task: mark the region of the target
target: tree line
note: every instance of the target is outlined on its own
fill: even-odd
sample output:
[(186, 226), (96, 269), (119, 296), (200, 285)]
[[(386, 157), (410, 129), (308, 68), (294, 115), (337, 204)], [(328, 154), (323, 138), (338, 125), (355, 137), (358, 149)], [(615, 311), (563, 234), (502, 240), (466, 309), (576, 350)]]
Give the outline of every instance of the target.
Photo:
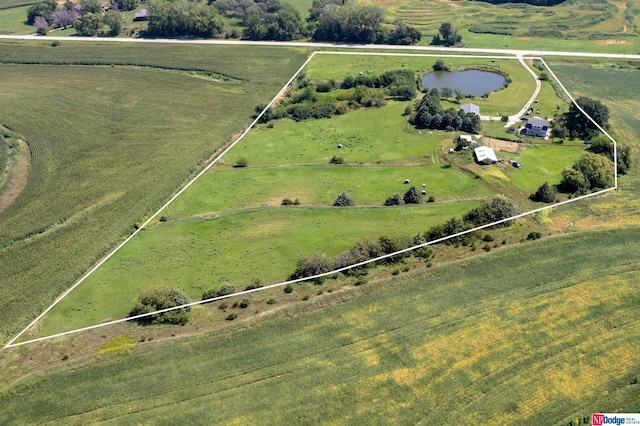
[[(81, 0), (77, 3), (67, 0), (59, 8), (56, 0), (44, 0), (30, 6), (27, 11), (27, 24), (35, 26), (39, 35), (45, 35), (50, 27), (57, 28), (66, 28), (73, 26), (79, 36), (93, 36), (97, 34), (112, 36), (116, 36), (122, 31), (122, 18), (119, 12), (133, 9), (138, 6), (138, 0), (113, 0), (109, 6), (109, 10), (105, 12), (98, 0)], [(109, 27), (109, 31), (100, 31), (105, 25)]]
[[(460, 233), (477, 227), (512, 217), (518, 213), (513, 203), (503, 197), (494, 197), (482, 202), (480, 206), (472, 209), (460, 218), (453, 217), (443, 224), (435, 226), (422, 233), (412, 236), (403, 236), (391, 237), (385, 234), (376, 239), (364, 239), (359, 241), (350, 249), (331, 259), (324, 254), (317, 254), (297, 260), (295, 271), (288, 278), (295, 279), (306, 278), (356, 264), (442, 238)], [(342, 272), (347, 276), (354, 275), (366, 274), (367, 269), (374, 265), (368, 264)], [(459, 244), (471, 239), (472, 235), (467, 234), (445, 240), (445, 244)], [(388, 264), (395, 263), (411, 255), (410, 251), (387, 258), (381, 262)], [(422, 257), (433, 252), (428, 248), (424, 248), (416, 251), (414, 255)], [(506, 221), (494, 227), (501, 228), (510, 226), (512, 221)], [(316, 279), (316, 283), (321, 283), (323, 279)]]
[[(381, 107), (385, 105), (387, 96), (402, 100), (413, 99), (417, 92), (417, 86), (415, 73), (409, 70), (392, 70), (379, 75), (369, 75), (347, 76), (341, 81), (330, 80), (322, 81), (312, 81), (303, 73), (296, 79), (295, 86), (276, 106), (271, 106), (260, 119), (260, 123), (266, 123), (272, 120), (288, 118), (298, 121), (309, 119), (328, 118), (337, 114), (343, 114), (350, 110), (365, 107)], [(339, 89), (343, 90), (332, 97), (319, 97), (318, 93), (325, 93), (334, 91)], [(266, 105), (258, 105), (255, 110), (257, 115), (264, 109)]]

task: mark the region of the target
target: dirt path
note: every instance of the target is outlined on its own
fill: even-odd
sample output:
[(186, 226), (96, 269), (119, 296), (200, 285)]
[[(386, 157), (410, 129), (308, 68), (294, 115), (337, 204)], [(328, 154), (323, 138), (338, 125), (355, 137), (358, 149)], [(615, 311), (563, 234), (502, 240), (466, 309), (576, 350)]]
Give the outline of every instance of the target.
[(491, 138), (487, 137), (483, 137), (483, 143), (487, 146), (495, 150), (504, 151), (515, 153), (520, 153), (523, 148), (523, 144), (514, 142), (510, 142)]
[(4, 211), (14, 201), (24, 188), (27, 182), (29, 173), (31, 157), (30, 148), (26, 142), (19, 140), (19, 144), (10, 165), (8, 178), (0, 188), (0, 212)]

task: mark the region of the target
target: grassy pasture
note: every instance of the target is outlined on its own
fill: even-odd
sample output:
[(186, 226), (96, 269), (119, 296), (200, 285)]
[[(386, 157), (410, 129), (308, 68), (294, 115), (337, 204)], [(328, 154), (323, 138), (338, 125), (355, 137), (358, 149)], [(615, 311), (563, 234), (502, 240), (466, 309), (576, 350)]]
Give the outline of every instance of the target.
[[(37, 3), (37, 0), (3, 0), (1, 4), (0, 5), (0, 10), (14, 8), (22, 6), (28, 6), (32, 4)], [(26, 11), (25, 13), (25, 20), (26, 18)]]
[[(30, 379), (0, 395), (0, 405), (8, 423), (67, 422), (79, 425), (98, 421), (136, 423), (178, 420), (209, 423), (276, 424), (333, 422), (370, 424), (385, 419), (388, 423), (501, 424), (539, 424), (541, 418), (550, 425), (590, 415), (594, 406), (605, 412), (632, 412), (640, 410), (640, 387), (632, 382), (638, 377), (639, 303), (638, 230), (571, 235), (528, 244), (465, 261), (360, 287), (352, 290), (361, 297), (330, 295), (215, 333), (171, 342), (130, 344), (149, 331), (133, 326), (120, 337), (109, 335), (93, 348), (97, 353), (123, 341), (129, 352), (99, 355), (100, 361), (85, 366), (86, 349), (42, 378)], [(63, 354), (82, 342), (78, 336), (11, 350), (23, 355), (37, 347)]]
[(278, 206), (285, 197), (298, 198), (304, 206), (317, 205), (331, 206), (339, 192), (345, 191), (353, 197), (357, 205), (381, 206), (388, 196), (398, 193), (404, 194), (410, 186), (402, 184), (407, 177), (419, 190), (424, 181), (428, 195), (433, 195), (437, 201), (461, 199), (477, 199), (492, 195), (491, 191), (469, 175), (432, 165), (360, 166), (336, 165), (284, 167), (215, 170), (204, 175), (198, 183), (188, 190), (168, 208), (168, 215), (171, 219), (223, 210), (229, 207), (240, 208), (263, 206)]
[(399, 236), (416, 234), (453, 216), (459, 216), (478, 205), (478, 200), (457, 203), (427, 204), (418, 207), (357, 209), (289, 207), (258, 209), (237, 214), (228, 213), (215, 220), (195, 219), (167, 223), (144, 232), (133, 240), (82, 284), (71, 293), (42, 320), (41, 332), (46, 335), (94, 324), (109, 319), (125, 318), (143, 289), (163, 283), (181, 288), (195, 300), (199, 299), (205, 290), (231, 283), (238, 289), (242, 289), (251, 283), (252, 278), (259, 278), (265, 283), (282, 281), (294, 270), (297, 259), (320, 252), (332, 257), (352, 247), (355, 242), (365, 236), (377, 237), (381, 235)]
[[(454, 216), (460, 216), (484, 198), (497, 192), (488, 181), (452, 168), (443, 167), (441, 155), (452, 146), (453, 133), (418, 131), (407, 126), (403, 113), (406, 103), (390, 101), (385, 107), (374, 109), (362, 109), (328, 119), (299, 122), (284, 120), (259, 126), (235, 146), (223, 159), (225, 165), (216, 166), (185, 192), (165, 213), (170, 222), (148, 230), (143, 237), (125, 249), (61, 303), (43, 322), (42, 332), (51, 333), (125, 315), (140, 290), (163, 281), (182, 288), (193, 297), (199, 297), (204, 290), (228, 281), (247, 285), (249, 278), (243, 263), (250, 262), (264, 282), (280, 281), (290, 274), (299, 258), (321, 251), (332, 257), (352, 246), (358, 239), (383, 235), (407, 235), (423, 231)], [(406, 178), (419, 188), (426, 184), (427, 195), (433, 195), (439, 203), (413, 208), (385, 209), (381, 207), (386, 198), (397, 192), (404, 193), (409, 186), (402, 184)], [(341, 64), (327, 55), (319, 55), (320, 64), (306, 71), (310, 78), (329, 79), (331, 71)], [(371, 209), (327, 209), (341, 191), (350, 192), (358, 206), (376, 206)], [(372, 65), (378, 74), (397, 66), (391, 57), (373, 57)], [(284, 197), (301, 199), (303, 208), (276, 208)], [(242, 157), (248, 159), (249, 167), (232, 169), (230, 165)], [(329, 159), (335, 155), (343, 157), (348, 165), (329, 165)], [(349, 57), (335, 56), (345, 60), (345, 69), (357, 69)], [(509, 61), (510, 70), (523, 70), (517, 61)], [(493, 63), (487, 60), (487, 66), (500, 67), (508, 61)], [(122, 302), (105, 306), (104, 301), (115, 298)]]
[[(452, 145), (452, 135), (430, 134), (427, 130), (421, 133), (405, 130), (402, 114), (406, 103), (390, 102), (386, 106), (377, 109), (359, 110), (331, 118), (297, 123), (287, 120), (277, 122), (274, 129), (269, 129), (265, 126), (260, 126), (236, 145), (224, 161), (232, 165), (238, 158), (245, 157), (251, 165), (301, 164), (327, 164), (334, 155), (343, 157), (346, 162), (359, 162), (370, 163), (411, 159), (415, 161), (424, 161), (424, 157), (428, 155), (433, 159), (442, 152), (444, 145)], [(342, 150), (337, 148), (337, 144), (343, 144)]]
[[(4, 64), (0, 64), (0, 114), (3, 124), (23, 136), (30, 145), (32, 156), (31, 172), (25, 189), (10, 207), (0, 214), (0, 324), (0, 341), (20, 329), (121, 238), (132, 231), (134, 223), (155, 208), (193, 174), (213, 151), (249, 123), (254, 106), (270, 99), (304, 59), (305, 53), (299, 50), (210, 47), (203, 49), (180, 46), (180, 52), (159, 46), (84, 46), (74, 53), (73, 46), (53, 48), (35, 44), (0, 44)], [(38, 62), (38, 58), (51, 63), (115, 63), (128, 66), (23, 65), (16, 62)], [(227, 79), (202, 78), (202, 71), (215, 75), (227, 75)], [(194, 72), (151, 68), (171, 68), (177, 65), (182, 69), (194, 65)], [(234, 57), (240, 65), (234, 74)], [(124, 58), (117, 56), (121, 47)]]
[(0, 5), (0, 34), (11, 34), (16, 35), (31, 34), (35, 33), (35, 27), (25, 24), (27, 14), (28, 6), (14, 7), (3, 9)]
[(559, 183), (561, 179), (561, 171), (566, 167), (573, 165), (580, 156), (583, 151), (583, 146), (569, 145), (565, 146), (559, 145), (533, 145), (525, 148), (521, 154), (516, 154), (505, 152), (499, 152), (506, 159), (512, 159), (518, 161), (524, 166), (521, 170), (508, 165), (503, 169), (507, 176), (511, 179), (511, 183), (521, 190), (534, 191), (542, 184), (546, 181), (551, 185)]

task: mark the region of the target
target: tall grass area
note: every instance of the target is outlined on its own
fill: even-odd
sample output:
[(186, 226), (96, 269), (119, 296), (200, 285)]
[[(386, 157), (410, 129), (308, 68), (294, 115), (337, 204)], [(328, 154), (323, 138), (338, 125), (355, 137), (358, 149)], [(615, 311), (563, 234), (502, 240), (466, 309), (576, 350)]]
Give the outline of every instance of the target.
[[(602, 412), (637, 412), (640, 408), (640, 388), (637, 384), (640, 330), (638, 311), (640, 272), (636, 254), (640, 249), (640, 233), (636, 230), (572, 235), (524, 245), (478, 258), (359, 287), (355, 299), (335, 294), (249, 322), (223, 332), (171, 342), (138, 344), (120, 355), (101, 355), (99, 362), (79, 368), (72, 357), (57, 371), (27, 381), (0, 395), (0, 406), (7, 423), (68, 422), (82, 424), (97, 422), (153, 423), (177, 420), (197, 423), (286, 424), (331, 422), (369, 424), (385, 421), (390, 423), (501, 424), (555, 424), (589, 416), (596, 406)], [(132, 344), (146, 330), (137, 328), (120, 339)], [(64, 354), (64, 344), (56, 347)]]
[[(198, 170), (209, 155), (249, 123), (254, 106), (271, 98), (305, 58), (305, 52), (298, 50), (212, 47), (198, 48), (180, 46), (180, 51), (160, 46), (86, 46), (75, 51), (72, 46), (49, 47), (20, 43), (0, 46), (0, 74), (0, 115), (3, 124), (23, 137), (31, 146), (32, 161), (28, 183), (14, 203), (0, 216), (0, 340), (17, 331), (52, 301), (106, 251), (134, 229), (134, 224), (156, 208)], [(47, 63), (106, 63), (114, 66), (74, 65), (28, 65), (19, 63), (38, 63), (38, 58)], [(224, 79), (201, 75), (203, 71), (228, 77)], [(152, 67), (174, 67), (180, 64), (181, 72)], [(190, 57), (181, 64), (180, 57)], [(193, 73), (185, 69), (194, 65)]]

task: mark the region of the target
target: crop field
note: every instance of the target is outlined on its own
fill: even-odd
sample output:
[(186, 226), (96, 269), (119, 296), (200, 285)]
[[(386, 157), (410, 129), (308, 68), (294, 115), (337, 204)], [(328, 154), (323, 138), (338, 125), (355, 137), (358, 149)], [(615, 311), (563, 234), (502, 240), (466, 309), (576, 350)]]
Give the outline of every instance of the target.
[[(409, 127), (403, 114), (406, 102), (389, 101), (385, 107), (353, 111), (333, 118), (298, 122), (286, 119), (259, 126), (240, 142), (214, 167), (167, 208), (162, 222), (146, 230), (66, 298), (45, 318), (37, 333), (50, 334), (122, 317), (129, 311), (136, 297), (143, 289), (162, 283), (180, 288), (197, 300), (205, 290), (231, 283), (241, 288), (249, 284), (246, 264), (250, 263), (264, 283), (282, 282), (292, 272), (298, 259), (319, 252), (334, 257), (361, 239), (415, 234), (455, 216), (460, 217), (483, 199), (498, 192), (488, 179), (476, 179), (473, 173), (444, 166), (443, 155), (452, 145), (453, 133), (420, 131)], [(328, 79), (336, 76), (337, 56), (344, 65), (343, 76), (355, 74), (362, 64), (362, 56), (317, 55), (305, 73), (311, 79)], [(436, 200), (420, 207), (382, 208), (384, 201), (395, 193), (403, 194), (409, 186), (402, 184), (406, 178)], [(511, 86), (498, 92), (502, 99), (509, 99), (509, 93), (519, 95), (525, 86), (516, 79), (528, 77), (528, 89), (533, 92), (533, 80), (516, 60), (483, 60), (490, 67), (508, 70), (514, 81)], [(555, 146), (540, 150), (550, 153), (531, 160), (532, 168), (529, 174), (537, 177), (534, 189), (542, 183), (540, 172), (559, 176), (560, 162), (572, 160), (573, 156), (559, 155)], [(385, 70), (396, 69), (395, 57), (373, 56), (367, 72), (381, 73)], [(331, 208), (336, 196), (344, 191), (352, 195), (358, 208), (349, 210)], [(410, 61), (399, 64), (419, 70), (429, 68), (434, 58), (412, 57)], [(283, 198), (299, 199), (301, 207), (280, 207)], [(470, 59), (467, 64), (455, 58), (456, 66), (473, 66), (482, 60)], [(347, 164), (329, 165), (332, 156), (341, 156)], [(247, 161), (248, 167), (231, 168), (241, 157)], [(564, 148), (576, 155), (581, 148)], [(550, 164), (542, 164), (549, 157), (553, 160)], [(512, 107), (520, 109), (512, 98)]]
[(640, 388), (637, 384), (640, 330), (638, 311), (640, 272), (636, 254), (640, 249), (640, 233), (635, 230), (570, 235), (522, 245), (468, 260), (351, 289), (358, 297), (350, 299), (346, 293), (330, 295), (214, 333), (175, 341), (136, 343), (144, 329), (132, 329), (102, 340), (93, 350), (98, 360), (84, 366), (88, 349), (74, 352), (82, 337), (15, 349), (16, 355), (49, 347), (58, 354), (72, 353), (71, 357), (44, 378), (32, 378), (0, 395), (0, 406), (8, 423), (38, 423), (50, 421), (80, 424), (95, 422), (155, 423), (176, 418), (201, 423), (283, 424), (329, 422), (371, 424), (384, 419), (388, 423), (503, 424), (555, 424), (589, 416), (595, 410), (606, 412), (637, 412), (640, 408)]
[[(0, 317), (0, 340), (17, 331), (46, 306), (121, 238), (131, 232), (135, 223), (164, 200), (193, 174), (215, 150), (249, 123), (255, 105), (269, 100), (306, 57), (302, 50), (209, 47), (192, 49), (184, 45), (172, 55), (171, 47), (151, 46), (121, 46), (123, 54), (119, 56), (119, 46), (86, 46), (75, 51), (71, 46), (50, 47), (39, 44), (0, 44), (0, 75), (0, 114), (2, 124), (24, 137), (33, 154), (28, 184), (12, 205), (0, 214)], [(39, 60), (50, 65), (36, 65)], [(76, 65), (81, 63), (110, 65)], [(279, 69), (272, 65), (278, 59)]]

